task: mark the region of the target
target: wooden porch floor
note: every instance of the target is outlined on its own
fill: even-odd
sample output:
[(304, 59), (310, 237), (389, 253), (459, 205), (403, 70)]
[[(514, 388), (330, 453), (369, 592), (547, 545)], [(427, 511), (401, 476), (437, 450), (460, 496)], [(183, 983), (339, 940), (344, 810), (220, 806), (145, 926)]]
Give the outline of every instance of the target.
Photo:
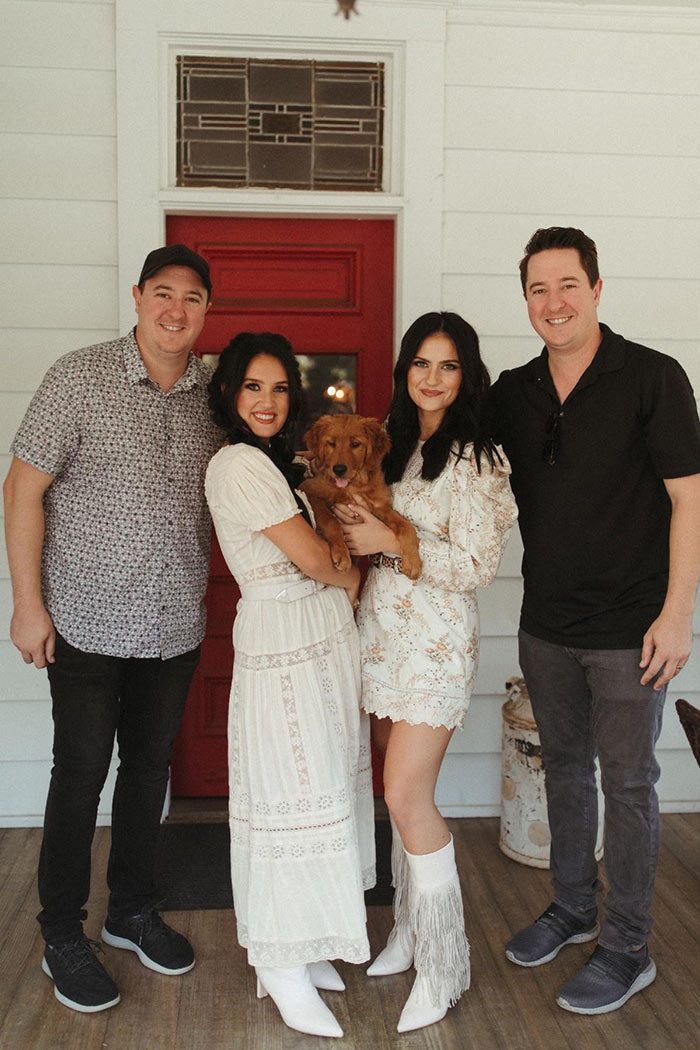
[[(585, 961), (591, 945), (568, 946), (554, 962), (536, 969), (517, 968), (506, 961), (502, 947), (512, 933), (541, 911), (549, 899), (548, 872), (521, 866), (507, 859), (497, 848), (497, 819), (450, 820), (455, 839), (472, 950), (472, 988), (441, 1024), (400, 1037), (394, 1029), (413, 974), (368, 980), (360, 967), (340, 965), (347, 987), (347, 994), (324, 993), (346, 1033), (340, 1045), (348, 1050), (681, 1050), (700, 1047), (700, 815), (665, 815), (662, 819), (662, 852), (654, 909), (656, 923), (650, 945), (659, 972), (656, 982), (616, 1013), (594, 1019), (563, 1012), (554, 1002), (554, 991)], [(41, 829), (2, 829), (0, 837), (0, 1050), (312, 1050), (329, 1049), (329, 1041), (294, 1033), (283, 1025), (270, 999), (258, 1002), (244, 952), (236, 943), (233, 911), (171, 912), (170, 921), (191, 938), (197, 954), (197, 966), (182, 978), (165, 977), (144, 969), (133, 954), (107, 948), (107, 964), (119, 986), (123, 1001), (116, 1008), (93, 1015), (81, 1015), (58, 1004), (50, 981), (40, 970), (42, 946), (35, 917), (38, 907), (34, 885)], [(86, 933), (97, 937), (103, 917), (109, 829), (99, 828), (95, 837), (93, 886)], [(389, 907), (369, 909), (369, 932), (374, 951), (382, 945), (392, 923)]]

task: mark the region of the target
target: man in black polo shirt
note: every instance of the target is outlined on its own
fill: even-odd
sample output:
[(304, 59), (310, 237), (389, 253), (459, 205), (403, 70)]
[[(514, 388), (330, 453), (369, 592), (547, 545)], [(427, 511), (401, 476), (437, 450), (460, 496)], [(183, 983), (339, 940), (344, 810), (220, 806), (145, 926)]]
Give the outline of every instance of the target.
[[(655, 979), (656, 969), (646, 947), (658, 850), (658, 766), (653, 752), (660, 730), (667, 683), (683, 668), (691, 651), (693, 607), (700, 569), (700, 426), (692, 390), (681, 365), (666, 355), (628, 341), (597, 321), (601, 288), (595, 243), (580, 230), (556, 227), (535, 232), (519, 268), (530, 321), (546, 344), (540, 356), (522, 367), (504, 372), (492, 389), (493, 427), (509, 458), (524, 547), (524, 596), (520, 627), (520, 659), (541, 736), (550, 823), (553, 902), (536, 922), (518, 933), (505, 948), (508, 959), (522, 966), (538, 966), (554, 958), (565, 944), (600, 939), (586, 966), (558, 991), (557, 1004), (576, 1013), (595, 1014), (614, 1010)], [(605, 857), (609, 886), (601, 929), (597, 923), (596, 893), (601, 889), (594, 853), (597, 829), (596, 753), (605, 797)]]

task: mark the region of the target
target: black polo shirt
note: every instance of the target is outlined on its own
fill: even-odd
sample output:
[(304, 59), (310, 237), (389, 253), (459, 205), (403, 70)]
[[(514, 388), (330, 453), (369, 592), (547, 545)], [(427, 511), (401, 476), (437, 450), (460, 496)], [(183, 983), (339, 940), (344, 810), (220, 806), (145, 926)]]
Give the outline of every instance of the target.
[[(491, 391), (488, 411), (494, 435), (503, 445), (512, 466), (511, 482), (519, 508), (519, 523), (524, 545), (523, 572), (525, 587), (520, 627), (538, 638), (573, 647), (611, 649), (640, 647), (645, 632), (661, 610), (667, 589), (670, 502), (662, 480), (700, 473), (700, 425), (692, 389), (683, 368), (669, 356), (628, 341), (601, 324), (603, 338), (594, 360), (561, 406), (549, 371), (547, 350), (526, 365), (503, 372)], [(544, 457), (554, 449), (553, 464)]]

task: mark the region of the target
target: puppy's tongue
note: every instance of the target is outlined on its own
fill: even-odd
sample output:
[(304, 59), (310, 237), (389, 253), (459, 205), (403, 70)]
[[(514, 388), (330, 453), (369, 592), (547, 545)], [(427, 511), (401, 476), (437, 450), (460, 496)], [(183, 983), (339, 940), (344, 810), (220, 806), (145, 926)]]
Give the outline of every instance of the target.
[(335, 481), (337, 487), (344, 488), (349, 484), (349, 479), (345, 478), (336, 478)]

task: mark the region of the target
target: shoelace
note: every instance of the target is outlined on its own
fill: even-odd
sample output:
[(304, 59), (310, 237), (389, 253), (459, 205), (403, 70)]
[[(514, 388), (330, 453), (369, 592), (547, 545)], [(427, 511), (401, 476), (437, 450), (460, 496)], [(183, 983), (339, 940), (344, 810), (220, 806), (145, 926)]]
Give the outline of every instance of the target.
[(97, 962), (96, 957), (97, 953), (104, 953), (101, 943), (84, 936), (80, 940), (50, 947), (69, 968), (69, 972), (73, 973), (79, 970), (91, 967)]
[(159, 938), (168, 937), (170, 931), (156, 910), (153, 910), (140, 916), (141, 926), (139, 934), (139, 943), (141, 943), (145, 935), (152, 935)]

